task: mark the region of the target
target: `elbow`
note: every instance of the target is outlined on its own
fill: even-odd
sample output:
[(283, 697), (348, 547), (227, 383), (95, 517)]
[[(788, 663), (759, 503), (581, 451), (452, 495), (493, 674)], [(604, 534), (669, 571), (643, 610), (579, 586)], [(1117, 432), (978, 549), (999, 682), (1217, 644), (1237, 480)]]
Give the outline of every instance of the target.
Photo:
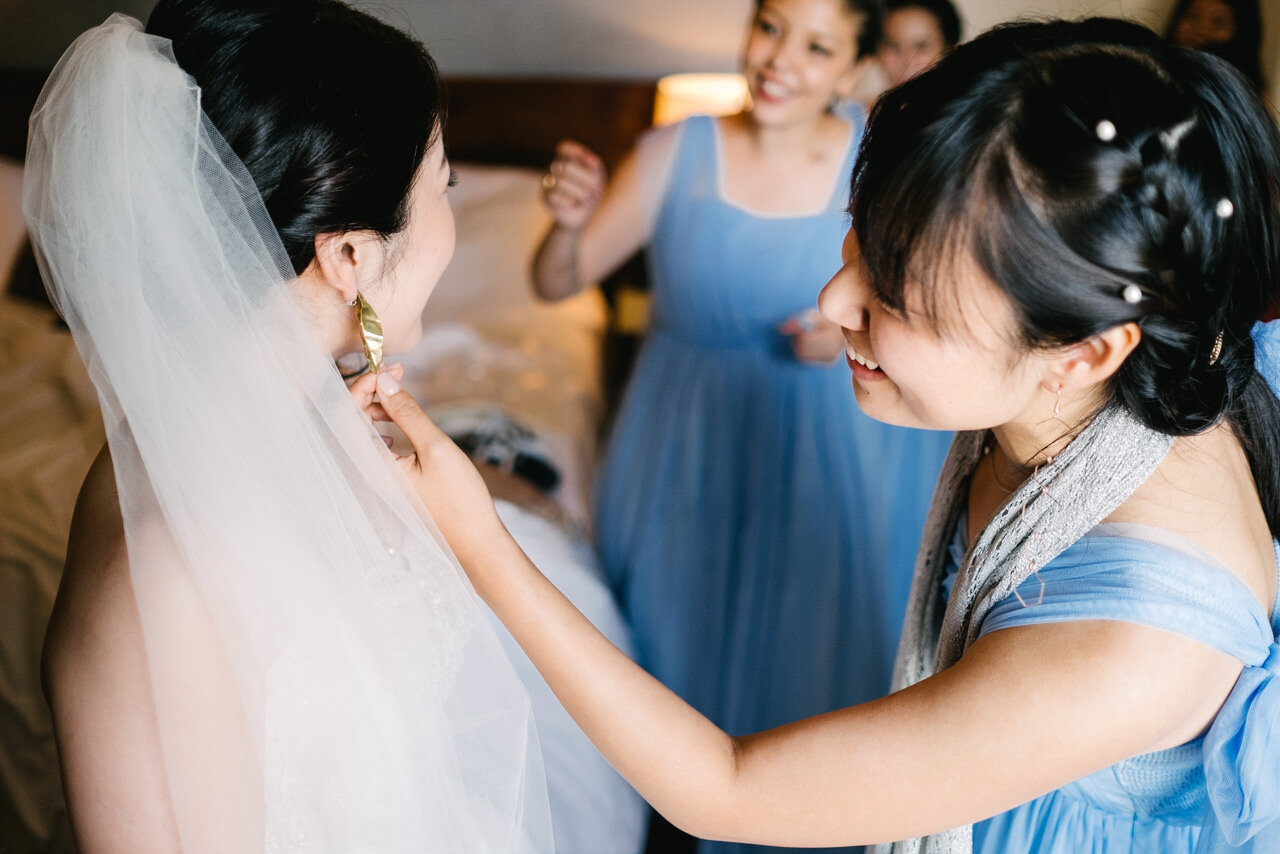
[(743, 834), (750, 807), (741, 794), (739, 777), (740, 743), (737, 738), (727, 737), (726, 756), (716, 773), (693, 773), (690, 777), (691, 785), (673, 794), (669, 803), (654, 807), (664, 819), (683, 832), (700, 839), (725, 842), (753, 842)]

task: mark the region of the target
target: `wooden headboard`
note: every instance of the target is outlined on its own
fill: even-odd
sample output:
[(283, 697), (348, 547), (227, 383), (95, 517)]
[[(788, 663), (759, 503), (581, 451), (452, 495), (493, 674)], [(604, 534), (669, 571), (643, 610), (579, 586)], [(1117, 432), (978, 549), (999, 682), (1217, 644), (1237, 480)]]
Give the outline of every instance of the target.
[(451, 158), (478, 162), (503, 163), (541, 167), (549, 163), (558, 140), (573, 138), (596, 151), (611, 168), (630, 150), (639, 134), (651, 125), (656, 82), (650, 81), (578, 80), (537, 78), (446, 78), (444, 85), (448, 107), (446, 141)]
[[(650, 123), (656, 83), (652, 81), (581, 80), (538, 78), (479, 78), (457, 77), (443, 80), (448, 110), (446, 141), (451, 157), (462, 160), (544, 167), (550, 160), (557, 142), (563, 138), (575, 138), (598, 152), (610, 167), (616, 164)], [(49, 69), (0, 69), (0, 154), (21, 160), (25, 152), (27, 120)]]

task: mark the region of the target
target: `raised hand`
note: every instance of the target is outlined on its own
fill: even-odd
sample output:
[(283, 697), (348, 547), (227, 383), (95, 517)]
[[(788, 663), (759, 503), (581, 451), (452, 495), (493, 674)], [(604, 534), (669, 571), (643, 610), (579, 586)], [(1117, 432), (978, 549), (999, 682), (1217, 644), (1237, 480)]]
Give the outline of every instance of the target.
[(565, 140), (558, 144), (555, 157), (543, 179), (543, 198), (559, 227), (574, 231), (580, 230), (587, 224), (604, 194), (606, 183), (606, 172), (602, 161), (594, 152), (577, 142)]
[[(347, 386), (352, 397), (363, 412), (375, 421), (387, 421), (391, 420), (380, 404), (376, 394), (376, 382), (378, 375), (369, 370), (353, 379), (347, 380)], [(396, 363), (384, 365), (383, 372), (391, 375), (398, 381), (403, 378), (404, 368), (402, 364)], [(384, 441), (390, 446), (391, 438), (383, 436)]]
[(815, 309), (810, 309), (783, 322), (778, 328), (779, 332), (789, 337), (794, 355), (798, 361), (815, 364), (827, 364), (838, 358), (845, 348), (845, 342), (838, 326), (825, 318)]

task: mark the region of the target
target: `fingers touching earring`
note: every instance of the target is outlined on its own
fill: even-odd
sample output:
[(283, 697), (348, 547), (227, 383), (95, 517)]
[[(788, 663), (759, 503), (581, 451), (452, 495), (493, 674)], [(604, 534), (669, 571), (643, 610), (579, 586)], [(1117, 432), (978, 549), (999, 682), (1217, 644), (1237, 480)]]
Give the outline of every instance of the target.
[(367, 300), (358, 291), (356, 298), (350, 305), (354, 305), (357, 309), (357, 316), (364, 354), (368, 362), (370, 371), (376, 373), (381, 370), (383, 359), (383, 333), (382, 324), (379, 317)]

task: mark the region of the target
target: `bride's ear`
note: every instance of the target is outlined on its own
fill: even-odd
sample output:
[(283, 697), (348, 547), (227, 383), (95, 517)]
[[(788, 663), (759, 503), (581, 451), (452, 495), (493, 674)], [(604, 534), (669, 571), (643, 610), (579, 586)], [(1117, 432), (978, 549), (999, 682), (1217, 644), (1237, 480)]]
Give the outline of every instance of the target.
[(315, 256), (308, 269), (314, 280), (337, 291), (345, 303), (353, 301), (361, 287), (378, 279), (376, 270), (381, 261), (380, 243), (375, 236), (359, 232), (338, 232), (315, 235)]

